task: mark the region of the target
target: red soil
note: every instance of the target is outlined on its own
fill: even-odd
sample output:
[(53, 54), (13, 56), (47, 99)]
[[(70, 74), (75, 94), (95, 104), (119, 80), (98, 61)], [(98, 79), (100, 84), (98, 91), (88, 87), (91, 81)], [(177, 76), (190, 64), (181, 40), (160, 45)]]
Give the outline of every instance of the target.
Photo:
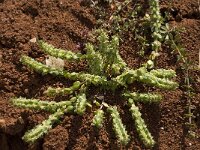
[[(65, 1), (64, 0), (50, 1), (45, 0), (41, 1), (37, 0), (33, 1), (19, 0), (0, 0), (0, 150), (46, 149), (54, 149), (58, 150), (71, 149), (132, 149), (136, 150), (145, 149), (141, 144), (138, 138), (131, 115), (126, 111), (127, 107), (122, 104), (118, 104), (121, 110), (122, 119), (128, 130), (132, 138), (130, 144), (126, 147), (119, 147), (115, 136), (112, 130), (111, 120), (106, 119), (103, 128), (99, 131), (91, 126), (91, 122), (93, 115), (89, 109), (84, 116), (70, 115), (64, 117), (60, 124), (55, 126), (43, 139), (38, 140), (38, 142), (32, 145), (28, 145), (21, 140), (24, 133), (48, 117), (49, 113), (38, 111), (32, 111), (23, 109), (19, 109), (9, 104), (9, 99), (13, 97), (17, 97), (21, 96), (29, 98), (39, 98), (42, 100), (52, 100), (46, 97), (41, 93), (50, 85), (55, 86), (62, 86), (67, 84), (63, 78), (58, 78), (47, 75), (43, 76), (28, 69), (20, 63), (19, 59), (22, 54), (28, 55), (38, 60), (43, 61), (45, 57), (36, 44), (29, 42), (33, 37), (41, 38), (57, 47), (72, 50), (76, 52), (81, 50), (80, 46), (86, 41), (87, 35), (95, 25), (96, 20), (92, 9), (78, 1), (69, 0)], [(158, 105), (154, 104), (148, 105), (141, 105), (142, 114), (157, 144), (153, 149), (158, 150), (196, 150), (200, 149), (200, 138), (191, 139), (186, 136), (184, 113), (186, 113), (186, 101), (184, 91), (182, 87), (174, 91), (162, 91), (163, 97), (163, 101)], [(200, 12), (197, 0), (176, 0), (172, 1), (172, 5), (167, 1), (161, 0), (162, 9), (168, 9), (172, 10), (174, 15), (171, 22), (171, 26), (183, 27), (187, 30), (182, 35), (182, 41), (187, 50), (188, 56), (194, 65), (198, 65), (200, 42)], [(200, 71), (191, 71), (192, 85), (194, 89), (195, 96), (192, 97), (192, 103), (195, 107), (193, 111), (196, 117), (194, 120), (197, 127), (195, 131), (198, 135), (200, 132), (200, 119), (198, 118), (200, 113)], [(174, 56), (165, 51), (162, 51), (158, 61), (158, 67), (177, 69), (177, 79), (181, 85), (184, 79), (183, 73), (178, 69), (180, 65), (174, 61)], [(138, 66), (139, 61), (135, 54), (136, 50), (132, 44), (127, 41), (121, 47), (121, 52), (122, 56), (130, 66)], [(84, 63), (77, 65), (72, 63), (65, 66), (68, 70), (78, 71), (84, 69)], [(115, 95), (114, 98), (119, 99)]]

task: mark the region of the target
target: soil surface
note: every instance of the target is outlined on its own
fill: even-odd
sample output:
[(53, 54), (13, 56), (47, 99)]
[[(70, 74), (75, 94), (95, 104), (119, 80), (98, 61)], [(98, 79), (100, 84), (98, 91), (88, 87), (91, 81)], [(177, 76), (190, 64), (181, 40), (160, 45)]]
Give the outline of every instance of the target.
[[(86, 113), (82, 116), (74, 115), (66, 115), (59, 125), (55, 125), (53, 129), (41, 139), (34, 144), (29, 145), (21, 140), (21, 138), (27, 130), (42, 122), (49, 114), (45, 112), (20, 109), (12, 106), (9, 102), (10, 98), (15, 97), (38, 98), (42, 100), (53, 100), (43, 95), (43, 91), (49, 86), (60, 87), (70, 85), (71, 82), (63, 78), (59, 78), (48, 75), (43, 76), (28, 69), (20, 63), (20, 56), (24, 54), (43, 62), (46, 56), (38, 47), (35, 43), (30, 42), (31, 39), (36, 38), (42, 39), (51, 44), (59, 48), (68, 49), (77, 52), (83, 50), (83, 45), (87, 40), (87, 34), (95, 27), (96, 21), (94, 11), (82, 1), (66, 0), (0, 0), (0, 150), (24, 150), (31, 149), (42, 150), (40, 149), (49, 150), (79, 150), (86, 149), (90, 150), (97, 149), (109, 149), (113, 150), (120, 149), (144, 150), (145, 149), (139, 140), (133, 121), (127, 107), (122, 103), (117, 95), (113, 96), (113, 99), (117, 99), (117, 104), (119, 107), (122, 119), (131, 137), (131, 141), (125, 148), (119, 145), (112, 129), (112, 123), (108, 116), (102, 129), (98, 130), (91, 126), (91, 122), (93, 115), (92, 110), (88, 109)], [(163, 96), (163, 101), (159, 104), (141, 104), (140, 108), (145, 121), (156, 142), (154, 150), (196, 150), (200, 149), (200, 139), (187, 137), (185, 122), (187, 121), (184, 117), (187, 110), (187, 101), (185, 97), (184, 88), (180, 87), (174, 91), (160, 91)], [(184, 27), (186, 31), (182, 33), (182, 42), (187, 51), (187, 55), (191, 61), (193, 66), (199, 65), (200, 35), (200, 5), (197, 0), (174, 0), (170, 2), (161, 0), (161, 10), (169, 10), (174, 14), (170, 21), (171, 26)], [(200, 112), (200, 71), (191, 70), (190, 73), (194, 95), (191, 104), (195, 106), (192, 110), (196, 118), (193, 119), (196, 126), (195, 131), (197, 135), (200, 135), (200, 120), (199, 116)], [(181, 86), (184, 81), (184, 73), (180, 69), (180, 64), (176, 62), (176, 57), (163, 49), (158, 60), (158, 68), (171, 68), (177, 70), (177, 80)], [(120, 53), (130, 67), (137, 67), (140, 65), (134, 44), (127, 40), (122, 44)], [(65, 68), (71, 71), (80, 71), (85, 69), (85, 62), (78, 64), (72, 63), (66, 63)]]

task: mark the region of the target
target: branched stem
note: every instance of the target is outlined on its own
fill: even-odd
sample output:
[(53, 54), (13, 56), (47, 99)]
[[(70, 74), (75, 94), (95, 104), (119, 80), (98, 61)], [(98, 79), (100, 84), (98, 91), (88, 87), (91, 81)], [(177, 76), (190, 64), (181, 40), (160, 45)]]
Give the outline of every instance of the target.
[(74, 72), (70, 73), (66, 71), (61, 70), (49, 67), (43, 64), (38, 62), (31, 58), (27, 56), (22, 56), (21, 58), (21, 62), (37, 72), (44, 74), (50, 74), (58, 76), (64, 76), (64, 77), (72, 80), (76, 80), (85, 81), (89, 83), (93, 83), (95, 85), (103, 84), (107, 81), (105, 77), (103, 76), (93, 75), (85, 73), (78, 73)]
[(48, 132), (48, 130), (52, 128), (52, 126), (55, 122), (59, 121), (59, 120), (64, 114), (65, 113), (70, 112), (73, 108), (73, 106), (67, 106), (69, 107), (59, 109), (53, 114), (50, 115), (48, 119), (43, 121), (42, 123), (38, 125), (34, 128), (25, 133), (25, 136), (24, 134), (23, 139), (24, 141), (33, 143), (34, 142), (39, 138), (41, 137)]

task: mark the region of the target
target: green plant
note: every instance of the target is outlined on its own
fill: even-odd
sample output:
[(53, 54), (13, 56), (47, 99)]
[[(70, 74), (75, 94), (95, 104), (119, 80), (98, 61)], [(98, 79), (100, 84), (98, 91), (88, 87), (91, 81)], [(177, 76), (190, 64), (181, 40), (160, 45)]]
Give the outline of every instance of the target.
[[(137, 53), (144, 57), (145, 52), (149, 49), (151, 49), (151, 53), (149, 57), (149, 60), (151, 60), (151, 65), (149, 64), (148, 66), (150, 70), (154, 67), (156, 59), (159, 55), (159, 51), (161, 50), (161, 45), (165, 40), (162, 33), (162, 28), (164, 24), (164, 19), (161, 15), (160, 11), (159, 0), (149, 0), (149, 4), (150, 8), (148, 9), (149, 11), (145, 14), (142, 13), (143, 8), (140, 3), (141, 2), (134, 2), (130, 0), (126, 0), (122, 2), (116, 1), (114, 1), (112, 5), (114, 7), (112, 12), (111, 15), (106, 15), (105, 9), (103, 15), (101, 15), (101, 18), (103, 18), (108, 21), (100, 21), (100, 28), (106, 29), (110, 34), (110, 35), (115, 34), (119, 35), (120, 39), (120, 40), (124, 39), (123, 37), (129, 36), (129, 39), (136, 40), (139, 44), (140, 51)], [(123, 11), (126, 7), (127, 11)]]
[(146, 125), (144, 121), (141, 117), (141, 114), (138, 107), (135, 104), (134, 100), (130, 99), (129, 98), (130, 107), (131, 105), (130, 111), (132, 115), (132, 116), (135, 120), (135, 124), (137, 132), (138, 132), (139, 136), (143, 142), (146, 147), (153, 147), (151, 146), (155, 144), (155, 142), (151, 134), (148, 130)]
[[(167, 22), (170, 16), (170, 12), (165, 12), (165, 16), (163, 17), (160, 12), (159, 0), (149, 0), (149, 4), (150, 8), (145, 15), (141, 13), (143, 9), (142, 6), (135, 2), (128, 0), (122, 2), (116, 1), (112, 3), (113, 8), (112, 13), (108, 13), (106, 17), (104, 12), (104, 19), (109, 18), (107, 22), (103, 22), (100, 27), (102, 28), (106, 28), (111, 35), (114, 34), (120, 35), (119, 36), (122, 41), (125, 34), (127, 39), (126, 33), (132, 31), (133, 35), (128, 34), (128, 39), (136, 40), (140, 45), (140, 49), (138, 53), (143, 57), (146, 51), (147, 54), (148, 49), (151, 49), (151, 54), (146, 64), (147, 68), (151, 69), (155, 66), (156, 58), (161, 54), (158, 52), (162, 50), (162, 44), (171, 48), (171, 53), (176, 55), (181, 65), (182, 70), (184, 75), (184, 89), (186, 94), (187, 104), (187, 110), (186, 116), (187, 120), (186, 122), (188, 133), (194, 135), (193, 128), (194, 127), (193, 118), (195, 117), (192, 110), (194, 106), (192, 104), (191, 100), (193, 93), (194, 95), (191, 83), (192, 79), (190, 77), (191, 69), (199, 70), (199, 65), (197, 68), (193, 67), (186, 56), (186, 52), (184, 47), (180, 43), (181, 39), (180, 32), (182, 32), (182, 29), (175, 28), (171, 28)], [(131, 94), (134, 96), (135, 100), (140, 101), (140, 97), (149, 97), (145, 94), (140, 95), (135, 92)], [(171, 0), (169, 10), (173, 12), (172, 4)], [(151, 98), (157, 98), (155, 95)], [(151, 99), (152, 101), (156, 101), (156, 99)], [(155, 71), (151, 71), (155, 73)], [(126, 11), (123, 10), (126, 9)]]
[(167, 25), (162, 27), (162, 32), (166, 40), (165, 41), (166, 44), (169, 45), (172, 50), (172, 53), (177, 55), (178, 59), (177, 57), (178, 62), (180, 62), (182, 71), (184, 76), (183, 77), (184, 79), (183, 88), (185, 92), (186, 96), (186, 106), (187, 104), (186, 110), (187, 108), (185, 116), (186, 118), (187, 119), (185, 124), (187, 129), (188, 135), (190, 135), (192, 137), (196, 137), (196, 133), (194, 131), (196, 125), (193, 122), (195, 117), (192, 111), (193, 106), (192, 103), (191, 98), (192, 100), (192, 95), (194, 94), (192, 86), (191, 81), (192, 80), (190, 76), (192, 70), (196, 70), (196, 67), (192, 67), (192, 63), (189, 60), (186, 54), (186, 49), (182, 46), (181, 42), (181, 38), (180, 34), (185, 31), (181, 28), (174, 28), (170, 29), (168, 24), (165, 24)]
[(135, 103), (142, 102), (159, 102), (162, 96), (157, 94), (129, 92), (128, 89), (128, 85), (134, 83), (134, 81), (140, 82), (160, 88), (168, 90), (170, 89), (174, 89), (179, 85), (169, 79), (176, 76), (175, 72), (171, 70), (160, 69), (148, 71), (146, 65), (134, 70), (128, 67), (124, 60), (121, 57), (119, 53), (119, 40), (117, 36), (112, 36), (111, 38), (102, 30), (97, 30), (97, 45), (90, 43), (86, 43), (86, 54), (76, 53), (56, 48), (42, 41), (37, 42), (41, 49), (49, 55), (57, 58), (61, 58), (70, 61), (79, 61), (83, 59), (87, 60), (88, 64), (88, 70), (85, 72), (70, 72), (60, 69), (47, 66), (27, 56), (22, 56), (21, 61), (22, 63), (35, 71), (44, 75), (47, 74), (51, 74), (56, 76), (60, 76), (75, 81), (71, 87), (67, 88), (49, 88), (43, 93), (50, 96), (63, 95), (69, 95), (70, 99), (66, 101), (57, 102), (51, 101), (51, 102), (36, 100), (38, 99), (14, 98), (11, 100), (12, 104), (19, 107), (33, 109), (48, 111), (52, 113), (47, 120), (44, 121), (31, 130), (25, 133), (23, 139), (28, 142), (33, 142), (41, 137), (51, 129), (53, 124), (57, 122), (65, 113), (75, 113), (81, 115), (83, 115), (88, 105), (91, 106), (96, 103), (96, 107), (100, 107), (93, 113), (95, 114), (91, 125), (98, 127), (102, 127), (105, 113), (104, 109), (105, 107), (110, 114), (113, 122), (113, 127), (118, 139), (122, 144), (126, 144), (129, 142), (130, 138), (121, 120), (116, 106), (111, 106), (107, 100), (92, 100), (88, 99), (88, 94), (87, 90), (95, 86), (101, 88), (100, 92), (105, 91), (114, 91), (117, 89), (123, 89), (122, 94), (130, 106), (130, 111), (135, 122), (135, 125), (139, 135), (144, 144), (148, 147), (152, 147), (155, 142), (147, 128), (139, 110)]
[(152, 52), (150, 58), (151, 60), (155, 60), (156, 57), (160, 55), (159, 54), (158, 52), (161, 47), (162, 36), (161, 34), (162, 18), (161, 14), (160, 13), (159, 0), (151, 0), (149, 1), (150, 9), (150, 19), (151, 29), (153, 41), (151, 45), (152, 47)]
[(130, 140), (130, 138), (126, 130), (124, 125), (123, 124), (116, 106), (112, 106), (114, 107), (108, 107), (108, 111), (110, 112), (112, 118), (113, 124), (113, 128), (117, 136), (117, 137), (122, 144), (126, 145)]

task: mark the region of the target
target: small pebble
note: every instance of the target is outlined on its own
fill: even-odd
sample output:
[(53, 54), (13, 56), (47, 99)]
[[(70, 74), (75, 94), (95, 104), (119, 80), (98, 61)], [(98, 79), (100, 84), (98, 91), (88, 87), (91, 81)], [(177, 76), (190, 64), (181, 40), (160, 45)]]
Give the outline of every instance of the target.
[(27, 89), (25, 89), (24, 92), (26, 94), (28, 94), (29, 90)]
[(36, 38), (32, 38), (31, 40), (30, 38), (30, 42), (35, 43), (36, 43), (37, 39)]
[(63, 70), (64, 66), (64, 60), (60, 59), (61, 58), (56, 58), (52, 56), (49, 56), (48, 60), (47, 58), (46, 61), (46, 65), (54, 68)]

